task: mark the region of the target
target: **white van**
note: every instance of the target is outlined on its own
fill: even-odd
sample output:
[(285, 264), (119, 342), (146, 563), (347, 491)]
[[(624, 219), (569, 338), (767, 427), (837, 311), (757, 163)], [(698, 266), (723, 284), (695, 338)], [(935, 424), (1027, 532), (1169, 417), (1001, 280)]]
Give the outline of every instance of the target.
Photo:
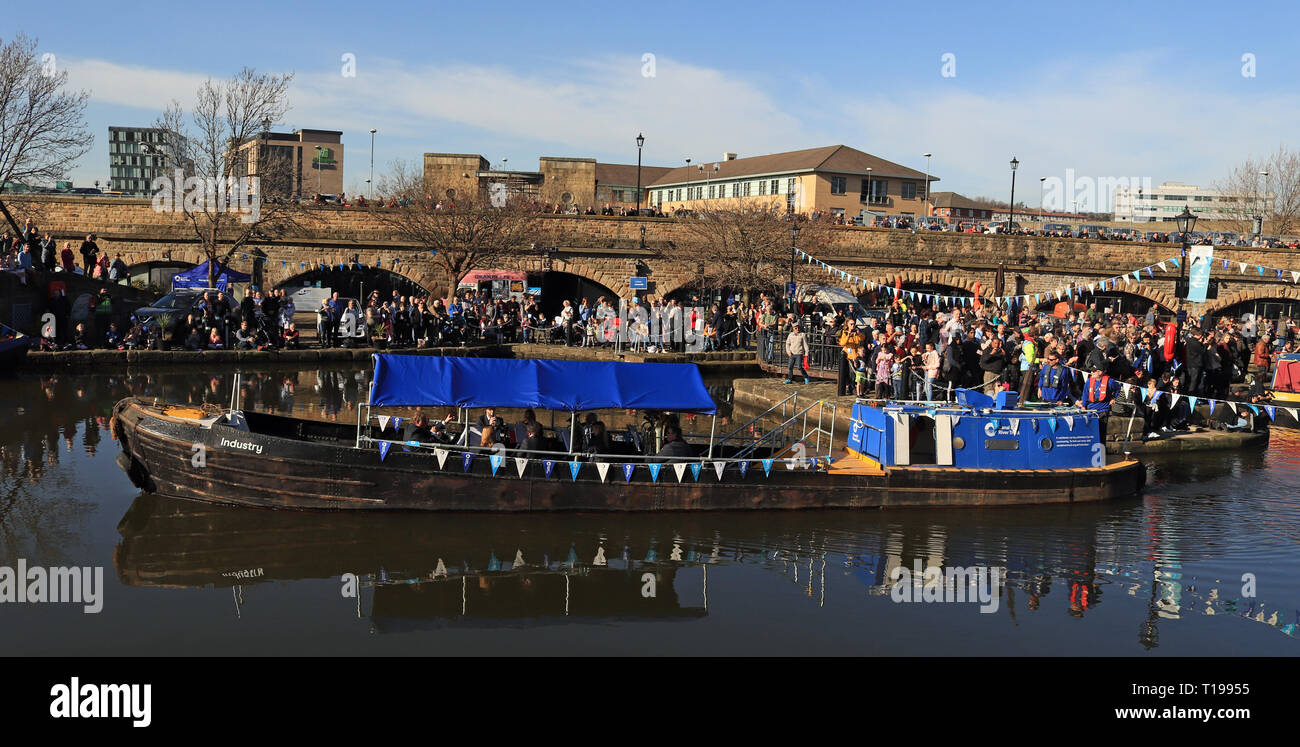
[(832, 316), (840, 311), (861, 320), (871, 317), (883, 318), (883, 313), (878, 310), (867, 310), (852, 292), (838, 286), (818, 285), (805, 285), (798, 288), (798, 298), (803, 307), (805, 314), (810, 313), (814, 308), (824, 316)]

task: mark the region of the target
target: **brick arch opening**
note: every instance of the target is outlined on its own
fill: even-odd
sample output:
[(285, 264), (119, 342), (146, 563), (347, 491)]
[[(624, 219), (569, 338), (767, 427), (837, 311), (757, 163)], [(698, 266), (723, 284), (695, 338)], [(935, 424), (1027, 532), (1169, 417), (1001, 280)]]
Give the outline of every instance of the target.
[(1235, 306), (1256, 301), (1276, 301), (1282, 303), (1294, 303), (1300, 300), (1300, 289), (1277, 286), (1271, 286), (1262, 288), (1253, 288), (1245, 291), (1235, 292), (1206, 303), (1206, 313), (1217, 315), (1221, 315), (1230, 310)]
[(869, 300), (874, 292), (878, 299), (887, 299), (892, 294), (892, 290), (878, 291), (874, 291), (874, 284), (882, 285), (892, 289), (896, 282), (901, 281), (901, 289), (905, 291), (924, 288), (929, 289), (946, 289), (946, 293), (942, 292), (938, 295), (957, 295), (974, 297), (976, 284), (980, 284), (980, 298), (992, 298), (991, 285), (978, 278), (974, 279), (947, 271), (924, 271), (906, 270), (886, 275), (880, 274), (864, 278), (868, 283), (867, 291), (863, 291), (861, 284), (855, 287), (842, 281), (837, 284), (850, 289), (861, 298)]
[[(1095, 293), (1075, 294), (1058, 298), (1055, 293), (1043, 294), (1042, 300), (1032, 305), (1036, 311), (1052, 312), (1059, 303), (1069, 300), (1082, 305), (1085, 310), (1095, 300), (1099, 301), (1098, 309), (1105, 308), (1105, 299), (1118, 297), (1122, 300), (1126, 297), (1140, 299), (1161, 309), (1165, 312), (1172, 313), (1173, 309), (1171, 305), (1175, 301), (1162, 292), (1143, 293), (1131, 289), (1098, 291)], [(1123, 311), (1128, 312), (1130, 309), (1124, 307)], [(1142, 312), (1147, 311), (1144, 305)]]
[[(629, 299), (634, 295), (646, 295), (642, 291), (632, 291), (629, 286), (629, 278), (636, 274), (636, 259), (632, 258), (618, 262), (611, 266), (608, 262), (600, 264), (577, 257), (557, 257), (549, 261), (540, 257), (531, 257), (520, 260), (518, 269), (533, 273), (543, 273), (550, 271), (578, 276), (611, 291), (615, 298)], [(666, 294), (658, 279), (654, 279), (656, 288), (655, 295), (662, 298)]]

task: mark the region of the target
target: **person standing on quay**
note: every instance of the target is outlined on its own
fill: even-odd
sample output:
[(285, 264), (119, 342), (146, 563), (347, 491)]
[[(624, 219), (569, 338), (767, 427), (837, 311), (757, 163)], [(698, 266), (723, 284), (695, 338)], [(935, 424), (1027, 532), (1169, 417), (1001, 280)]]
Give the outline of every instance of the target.
[[(808, 350), (806, 335), (802, 332), (799, 324), (795, 322), (786, 338), (785, 349), (789, 360), (787, 377), (783, 382), (788, 384), (793, 382), (796, 369), (802, 368), (802, 361)], [(810, 383), (808, 377), (804, 375), (804, 384)]]
[(98, 247), (96, 242), (96, 238), (94, 234), (89, 234), (81, 246), (80, 253), (83, 258), (84, 270), (87, 277), (93, 276), (94, 268), (97, 262)]

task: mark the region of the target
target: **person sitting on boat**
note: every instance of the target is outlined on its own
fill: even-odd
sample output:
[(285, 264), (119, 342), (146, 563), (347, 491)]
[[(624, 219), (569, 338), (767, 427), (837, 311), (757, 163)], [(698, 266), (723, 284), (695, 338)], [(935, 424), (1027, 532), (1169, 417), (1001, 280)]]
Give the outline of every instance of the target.
[(1041, 369), (1038, 376), (1038, 397), (1039, 401), (1062, 403), (1067, 402), (1070, 398), (1074, 375), (1073, 371), (1061, 362), (1060, 355), (1057, 351), (1053, 350), (1047, 354), (1046, 363)]
[(1106, 421), (1111, 409), (1111, 404), (1120, 385), (1112, 379), (1099, 368), (1094, 368), (1089, 377), (1084, 383), (1084, 392), (1080, 405), (1098, 414), (1102, 441), (1105, 439)]
[(663, 428), (664, 446), (657, 452), (656, 457), (677, 458), (694, 458), (695, 454), (693, 448), (683, 440), (680, 427), (675, 424), (669, 424)]
[(525, 438), (520, 441), (517, 448), (520, 452), (526, 454), (539, 452), (543, 450), (543, 430), (541, 424), (534, 420), (525, 424)]

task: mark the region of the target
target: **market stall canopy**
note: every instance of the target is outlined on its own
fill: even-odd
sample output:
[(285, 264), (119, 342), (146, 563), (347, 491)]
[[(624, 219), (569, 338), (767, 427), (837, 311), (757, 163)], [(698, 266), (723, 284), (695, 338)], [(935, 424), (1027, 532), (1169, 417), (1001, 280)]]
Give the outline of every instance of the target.
[(644, 409), (713, 414), (716, 408), (695, 364), (597, 362), (441, 357), (410, 355), (375, 354), (370, 403), (375, 406), (420, 406), (509, 407), (573, 411), (607, 409)]
[[(208, 289), (209, 262), (205, 262), (187, 271), (173, 275), (172, 289), (197, 288)], [(250, 275), (232, 269), (219, 263), (214, 288), (226, 292), (230, 283), (245, 283), (252, 279)]]

